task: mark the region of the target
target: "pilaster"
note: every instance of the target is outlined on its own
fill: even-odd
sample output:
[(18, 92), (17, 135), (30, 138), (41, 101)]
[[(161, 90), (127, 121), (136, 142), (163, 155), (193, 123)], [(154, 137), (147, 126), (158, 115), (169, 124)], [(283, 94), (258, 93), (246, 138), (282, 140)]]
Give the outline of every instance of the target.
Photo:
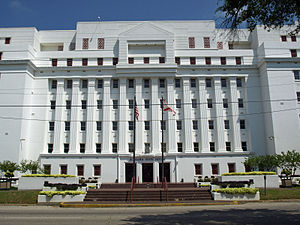
[(109, 78), (104, 78), (103, 83), (103, 111), (102, 126), (103, 134), (102, 141), (103, 139), (102, 146), (102, 153), (107, 154), (112, 152), (111, 139), (111, 135), (112, 131), (111, 126), (111, 109), (112, 109), (110, 101), (110, 83), (111, 79)]
[(86, 153), (95, 153), (95, 128), (96, 123), (95, 120), (94, 116), (95, 114), (95, 105), (96, 107), (95, 98), (95, 80), (96, 79), (92, 78), (88, 80), (88, 90), (87, 109), (87, 122), (86, 141)]
[(128, 123), (126, 117), (128, 106), (128, 102), (126, 98), (126, 80), (125, 78), (121, 78), (119, 79), (120, 85), (119, 92), (120, 90), (119, 99), (119, 115), (118, 130), (119, 134), (118, 135), (119, 141), (118, 146), (119, 144), (118, 152), (120, 153), (124, 153), (128, 152), (127, 138), (128, 132)]
[(62, 105), (66, 104), (63, 102), (64, 98), (64, 79), (58, 79), (57, 81), (56, 100), (56, 105), (59, 106), (55, 108), (55, 119), (54, 138), (54, 146), (53, 153), (63, 153), (63, 147), (62, 143), (64, 131), (63, 132), (64, 121), (62, 121), (63, 115), (63, 109)]
[(206, 88), (205, 78), (204, 77), (200, 77), (198, 81), (199, 87), (199, 96), (200, 120), (200, 133), (201, 137), (200, 141), (201, 145), (201, 152), (203, 153), (207, 153), (210, 151), (209, 148), (208, 127), (207, 110), (207, 106), (206, 102), (207, 102), (206, 92), (205, 88)]
[(160, 111), (160, 100), (158, 97), (158, 79), (156, 78), (151, 79), (151, 81), (152, 85), (151, 86), (151, 119), (151, 134), (152, 132), (151, 143), (152, 151), (155, 155), (156, 154), (161, 152), (160, 145), (160, 138), (161, 134), (160, 123), (160, 119), (159, 115)]
[(141, 78), (137, 78), (135, 82), (136, 82), (136, 99), (137, 105), (139, 112), (139, 120), (136, 120), (136, 153), (140, 154), (143, 152), (144, 140), (143, 142), (144, 134), (143, 124), (144, 119), (142, 115), (143, 109), (142, 104), (143, 106), (142, 94), (143, 90), (142, 89), (142, 80)]
[(80, 85), (80, 79), (73, 79), (72, 84), (73, 82), (72, 91), (72, 98), (71, 117), (70, 137), (70, 148), (69, 153), (79, 153), (79, 145), (78, 141), (79, 125), (80, 125), (78, 112), (81, 104), (79, 99), (80, 97), (79, 87)]
[[(169, 153), (173, 153), (177, 152), (176, 129), (176, 121), (174, 115), (173, 117), (173, 113), (166, 113), (165, 117), (167, 117), (168, 123), (167, 122), (168, 128), (168, 148), (167, 148)], [(168, 78), (167, 81), (167, 102), (173, 109), (175, 104), (174, 85), (174, 79), (172, 78)]]

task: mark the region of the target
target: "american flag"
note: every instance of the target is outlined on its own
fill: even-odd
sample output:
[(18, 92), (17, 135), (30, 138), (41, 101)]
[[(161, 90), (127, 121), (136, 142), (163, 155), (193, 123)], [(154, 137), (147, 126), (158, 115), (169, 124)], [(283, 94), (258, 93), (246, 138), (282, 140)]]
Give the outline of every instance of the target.
[(174, 117), (176, 113), (170, 106), (168, 106), (165, 100), (163, 98), (163, 111), (167, 111), (170, 110), (173, 114)]
[(136, 120), (138, 120), (139, 114), (138, 108), (135, 100), (135, 110)]

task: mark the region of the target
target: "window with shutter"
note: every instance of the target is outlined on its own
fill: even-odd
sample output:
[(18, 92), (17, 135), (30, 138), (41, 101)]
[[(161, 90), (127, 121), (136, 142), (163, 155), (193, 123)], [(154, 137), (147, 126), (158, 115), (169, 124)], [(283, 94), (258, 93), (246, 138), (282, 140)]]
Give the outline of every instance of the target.
[(89, 38), (83, 38), (82, 45), (82, 49), (88, 49), (89, 47)]
[(67, 60), (67, 66), (72, 66), (73, 59), (69, 58)]
[(291, 36), (291, 40), (292, 42), (296, 42), (297, 40), (296, 41), (296, 36), (292, 35), (294, 36)]
[(83, 58), (82, 61), (82, 66), (87, 66), (88, 64), (88, 59), (87, 58)]
[(195, 38), (193, 37), (189, 37), (188, 41), (189, 39), (189, 48), (195, 48)]
[(178, 65), (180, 65), (180, 57), (175, 57), (175, 63)]
[(235, 163), (228, 163), (228, 172), (230, 173), (235, 172)]
[(236, 65), (241, 65), (241, 57), (236, 57)]
[(287, 41), (287, 37), (285, 36), (281, 36), (281, 40), (282, 42), (286, 42)]
[(191, 65), (195, 65), (196, 63), (196, 58), (194, 57), (190, 57), (190, 63)]
[(144, 64), (149, 64), (149, 60), (150, 61), (149, 57), (144, 57)]
[(60, 166), (61, 174), (67, 174), (67, 165), (62, 165)]
[(202, 164), (196, 164), (194, 165), (195, 171), (195, 175), (202, 175)]
[(94, 165), (94, 176), (100, 176), (101, 174), (101, 166), (99, 165)]
[(5, 44), (10, 44), (11, 40), (11, 38), (10, 37), (6, 37), (5, 40)]
[(98, 38), (98, 49), (104, 49), (104, 38)]
[(57, 65), (57, 59), (52, 59), (52, 66), (56, 67)]
[(222, 48), (223, 50), (223, 42), (217, 42), (217, 48), (221, 50)]
[(210, 48), (210, 38), (209, 37), (205, 37), (203, 38), (204, 42), (204, 48)]
[(98, 66), (103, 65), (103, 58), (98, 58), (97, 61)]
[(292, 49), (290, 50), (291, 54), (291, 57), (297, 57), (297, 53), (296, 49)]
[(82, 165), (77, 165), (77, 176), (84, 176), (84, 166)]
[(206, 65), (211, 65), (211, 57), (205, 57), (205, 61)]
[(218, 164), (213, 164), (211, 165), (212, 169), (212, 173), (213, 175), (217, 175), (219, 172), (219, 168)]
[(220, 58), (221, 64), (222, 65), (226, 65), (226, 57), (222, 57)]

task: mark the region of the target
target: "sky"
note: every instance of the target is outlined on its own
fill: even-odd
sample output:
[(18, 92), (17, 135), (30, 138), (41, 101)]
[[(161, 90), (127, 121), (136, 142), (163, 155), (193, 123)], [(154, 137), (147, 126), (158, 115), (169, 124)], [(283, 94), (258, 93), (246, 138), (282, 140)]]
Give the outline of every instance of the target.
[(39, 30), (65, 30), (76, 29), (76, 23), (79, 21), (97, 21), (99, 16), (102, 21), (131, 21), (135, 20), (139, 21), (146, 20), (214, 20), (218, 19), (215, 12), (218, 6), (220, 0), (190, 0), (186, 1), (180, 0), (79, 0), (0, 0), (0, 27), (35, 27)]

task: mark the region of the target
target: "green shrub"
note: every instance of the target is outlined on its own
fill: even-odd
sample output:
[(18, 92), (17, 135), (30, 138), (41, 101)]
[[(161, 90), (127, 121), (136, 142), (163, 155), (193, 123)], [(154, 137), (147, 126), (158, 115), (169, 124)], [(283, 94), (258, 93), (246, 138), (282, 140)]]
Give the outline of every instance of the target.
[(225, 173), (221, 175), (224, 176), (239, 176), (254, 175), (276, 175), (276, 172), (272, 172), (258, 171), (254, 171), (252, 172), (239, 172)]
[(222, 189), (214, 189), (213, 192), (228, 194), (255, 194), (260, 190), (257, 188), (224, 188)]
[(22, 177), (57, 177), (55, 178), (62, 177), (77, 177), (73, 175), (57, 174), (28, 174), (26, 175), (22, 175)]
[(55, 195), (64, 195), (62, 196), (69, 195), (78, 195), (85, 194), (85, 192), (83, 191), (41, 191), (40, 190), (39, 195), (45, 195), (49, 197), (53, 197)]
[(201, 187), (209, 187), (211, 185), (209, 184), (200, 184)]

